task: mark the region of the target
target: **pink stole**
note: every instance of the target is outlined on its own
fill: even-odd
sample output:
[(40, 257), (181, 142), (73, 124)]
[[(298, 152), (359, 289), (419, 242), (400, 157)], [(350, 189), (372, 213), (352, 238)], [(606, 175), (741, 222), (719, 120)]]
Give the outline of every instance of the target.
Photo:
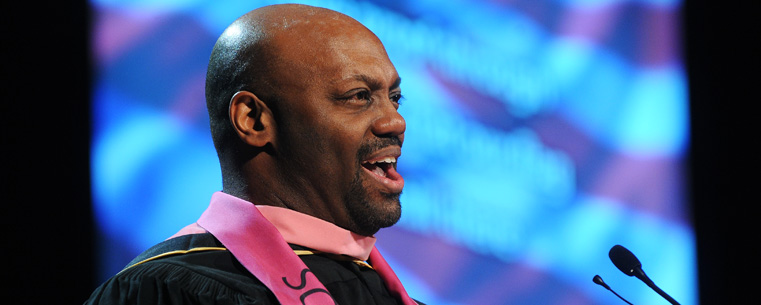
[[(243, 200), (224, 200), (214, 195), (209, 206), (196, 223), (213, 235), (239, 260), (242, 265), (274, 293), (281, 304), (336, 304), (329, 292), (288, 245), (275, 226), (270, 223), (253, 204)], [(399, 280), (376, 248), (373, 247), (368, 260), (384, 282), (391, 295), (401, 300), (406, 305), (418, 304), (409, 297)], [(190, 226), (182, 231), (192, 231)]]

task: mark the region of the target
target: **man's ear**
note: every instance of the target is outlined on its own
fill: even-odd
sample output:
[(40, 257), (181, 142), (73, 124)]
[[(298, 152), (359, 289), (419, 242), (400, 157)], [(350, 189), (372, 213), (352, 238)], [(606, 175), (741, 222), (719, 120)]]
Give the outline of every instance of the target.
[(229, 109), (229, 114), (230, 120), (234, 129), (242, 141), (249, 145), (257, 147), (263, 147), (268, 143), (273, 143), (275, 134), (275, 122), (271, 111), (268, 106), (253, 93), (246, 91), (239, 91), (231, 98)]

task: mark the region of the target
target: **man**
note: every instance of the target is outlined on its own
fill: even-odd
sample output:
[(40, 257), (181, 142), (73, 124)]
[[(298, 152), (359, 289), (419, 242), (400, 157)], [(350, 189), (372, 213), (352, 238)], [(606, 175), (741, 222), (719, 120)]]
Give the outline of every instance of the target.
[(149, 249), (94, 292), (86, 304), (415, 304), (374, 246), (376, 232), (397, 222), (401, 213), (399, 198), (404, 182), (396, 167), (404, 136), (405, 121), (397, 111), (401, 96), (400, 79), (377, 36), (348, 16), (322, 8), (290, 4), (264, 7), (244, 15), (227, 28), (214, 46), (207, 73), (206, 96), (213, 138), (222, 169), (223, 190), (213, 195), (209, 207), (196, 223), (185, 228), (168, 240)]

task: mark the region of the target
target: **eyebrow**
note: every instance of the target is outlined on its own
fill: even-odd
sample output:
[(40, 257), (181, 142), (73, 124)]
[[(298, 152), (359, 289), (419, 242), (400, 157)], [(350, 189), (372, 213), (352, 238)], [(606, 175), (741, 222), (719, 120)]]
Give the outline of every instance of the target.
[(394, 82), (391, 86), (390, 89), (396, 89), (400, 87), (401, 81), (401, 77), (398, 77), (398, 75)]
[[(382, 86), (382, 82), (377, 79), (374, 78), (367, 75), (361, 74), (360, 75), (356, 75), (355, 74), (354, 79), (365, 82), (366, 83), (373, 89), (381, 88)], [(392, 84), (389, 89), (391, 90), (399, 88), (399, 87), (401, 83), (401, 78), (397, 76), (395, 80)]]

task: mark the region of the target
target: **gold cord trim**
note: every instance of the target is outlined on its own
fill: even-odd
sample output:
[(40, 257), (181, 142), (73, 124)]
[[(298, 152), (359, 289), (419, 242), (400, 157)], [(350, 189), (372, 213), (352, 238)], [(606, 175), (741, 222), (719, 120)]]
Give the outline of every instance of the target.
[(355, 259), (345, 259), (349, 257), (347, 256), (340, 256), (323, 252), (318, 251), (304, 250), (293, 250), (295, 254), (300, 256), (307, 255), (314, 255), (323, 254), (328, 255), (334, 258), (335, 259), (342, 260), (347, 261), (345, 260), (350, 260), (354, 263), (362, 267), (365, 267), (370, 269), (374, 269), (373, 267), (364, 261)]
[(130, 268), (144, 263), (150, 261), (164, 257), (179, 254), (184, 254), (196, 252), (207, 251), (223, 251), (228, 249), (222, 247), (199, 247), (186, 250), (178, 250), (166, 252), (146, 259), (129, 266), (122, 270), (121, 272)]
[[(138, 265), (154, 260), (168, 256), (180, 254), (184, 254), (197, 252), (208, 251), (224, 251), (228, 249), (221, 247), (199, 247), (186, 250), (178, 250), (166, 252), (146, 259), (129, 266), (125, 268), (118, 273), (124, 272), (123, 271)], [(324, 252), (307, 250), (293, 250), (295, 254), (299, 256), (308, 255), (324, 254)], [(363, 261), (354, 259), (356, 260), (351, 260), (357, 265), (371, 269), (375, 269), (370, 265)]]
[(293, 250), (295, 254), (299, 256), (306, 255), (312, 255), (322, 253), (322, 252), (306, 250)]

